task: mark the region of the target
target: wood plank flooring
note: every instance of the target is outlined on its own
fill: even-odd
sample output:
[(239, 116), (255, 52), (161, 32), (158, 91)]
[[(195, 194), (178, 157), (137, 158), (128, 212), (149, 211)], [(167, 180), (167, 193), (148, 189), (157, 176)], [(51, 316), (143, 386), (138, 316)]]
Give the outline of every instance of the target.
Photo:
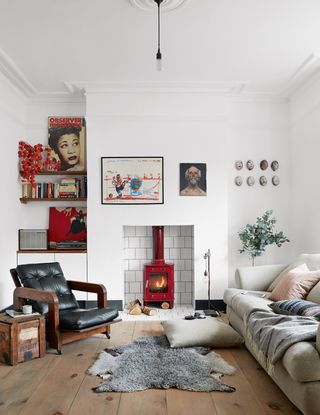
[(286, 397), (245, 348), (221, 349), (217, 351), (226, 361), (236, 367), (236, 375), (224, 377), (224, 382), (236, 387), (236, 391), (232, 393), (223, 393), (219, 392), (205, 393), (188, 392), (175, 389), (163, 390), (149, 390), (132, 393), (106, 393), (96, 394), (90, 389), (100, 383), (100, 379), (86, 374), (88, 368), (104, 348), (119, 344), (129, 343), (138, 337), (164, 334), (160, 321), (121, 322), (112, 327), (111, 340), (99, 335), (64, 346), (62, 356), (56, 355), (54, 350), (47, 350), (46, 357), (19, 364), (14, 367), (0, 364), (0, 414), (11, 415), (147, 415), (243, 415), (294, 415), (301, 414)]

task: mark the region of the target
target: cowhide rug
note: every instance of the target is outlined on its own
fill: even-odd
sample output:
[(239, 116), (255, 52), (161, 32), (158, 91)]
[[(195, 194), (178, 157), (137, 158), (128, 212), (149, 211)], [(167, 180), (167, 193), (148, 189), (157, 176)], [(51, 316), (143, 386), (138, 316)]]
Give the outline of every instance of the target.
[(218, 354), (204, 347), (176, 348), (171, 348), (166, 336), (151, 336), (140, 338), (130, 344), (115, 346), (102, 352), (94, 364), (89, 368), (88, 373), (92, 375), (99, 375), (103, 380), (101, 384), (92, 390), (96, 392), (114, 391), (119, 392), (128, 392), (139, 391), (151, 388), (159, 388), (163, 389), (174, 388), (192, 391), (219, 391), (232, 392), (236, 389), (220, 382), (221, 374), (233, 374), (235, 369), (224, 361)]

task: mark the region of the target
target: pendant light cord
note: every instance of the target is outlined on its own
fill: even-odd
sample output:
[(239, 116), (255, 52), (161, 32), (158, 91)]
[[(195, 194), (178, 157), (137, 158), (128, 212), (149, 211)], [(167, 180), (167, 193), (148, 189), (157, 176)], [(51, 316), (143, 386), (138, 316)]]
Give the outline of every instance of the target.
[(158, 49), (160, 52), (160, 2), (158, 2)]

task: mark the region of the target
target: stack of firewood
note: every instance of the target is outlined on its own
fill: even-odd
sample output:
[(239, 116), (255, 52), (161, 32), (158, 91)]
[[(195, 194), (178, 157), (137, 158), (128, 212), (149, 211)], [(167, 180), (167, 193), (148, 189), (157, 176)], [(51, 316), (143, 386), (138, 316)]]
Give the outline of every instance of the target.
[(132, 301), (131, 301), (127, 304), (125, 308), (127, 309), (129, 314), (132, 315), (139, 315), (143, 313), (149, 316), (153, 316), (156, 315), (156, 311), (155, 310), (145, 306), (142, 306), (141, 302), (137, 299)]

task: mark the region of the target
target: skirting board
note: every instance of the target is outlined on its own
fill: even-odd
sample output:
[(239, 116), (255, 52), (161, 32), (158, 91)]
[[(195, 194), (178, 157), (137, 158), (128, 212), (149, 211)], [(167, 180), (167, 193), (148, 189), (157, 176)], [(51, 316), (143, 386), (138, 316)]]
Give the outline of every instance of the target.
[[(210, 301), (212, 308), (216, 309), (220, 311), (226, 311), (226, 305), (222, 299), (220, 300), (212, 300)], [(195, 309), (198, 310), (203, 310), (208, 309), (208, 300), (195, 300)]]
[[(87, 309), (97, 307), (97, 301), (95, 300), (78, 300), (79, 306), (82, 308)], [(107, 302), (107, 306), (111, 308), (116, 309), (119, 311), (122, 311), (123, 309), (123, 304), (122, 300), (108, 300)]]

